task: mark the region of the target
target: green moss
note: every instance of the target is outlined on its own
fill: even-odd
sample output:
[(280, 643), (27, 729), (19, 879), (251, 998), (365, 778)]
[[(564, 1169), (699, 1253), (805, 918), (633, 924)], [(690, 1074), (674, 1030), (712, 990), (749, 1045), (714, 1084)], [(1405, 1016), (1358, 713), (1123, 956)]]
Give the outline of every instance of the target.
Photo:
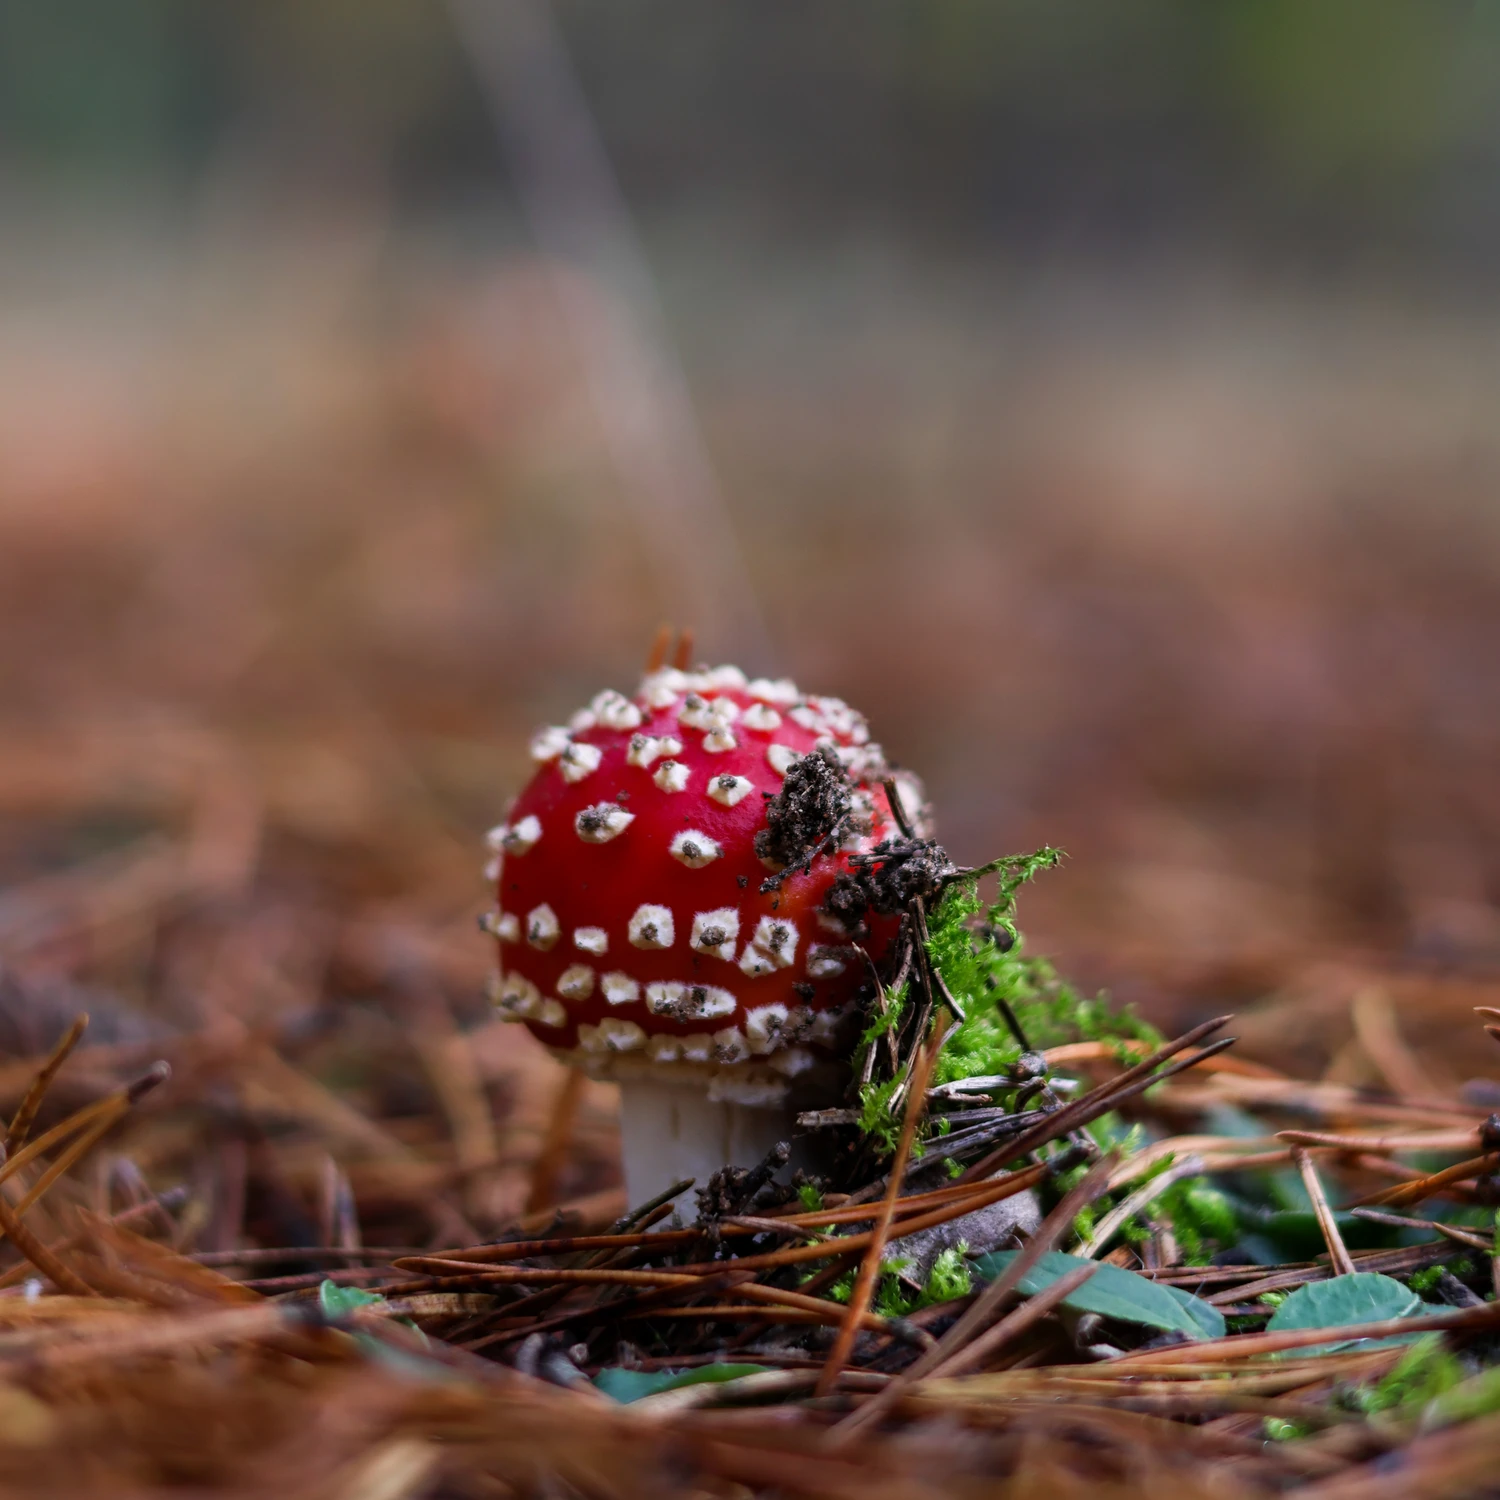
[[(1084, 1127), (1103, 1153), (1113, 1149), (1118, 1151), (1122, 1160), (1127, 1160), (1145, 1146), (1147, 1138), (1145, 1128), (1139, 1123), (1127, 1125), (1118, 1113), (1110, 1111)], [(1153, 1165), (1140, 1180), (1145, 1181), (1163, 1171), (1173, 1158), (1169, 1155)]]
[(1411, 1290), (1421, 1296), (1430, 1292), (1440, 1279), (1444, 1268), (1439, 1264), (1414, 1271), (1407, 1279), (1407, 1283)]
[(1485, 1370), (1440, 1392), (1429, 1401), (1421, 1412), (1420, 1424), (1423, 1429), (1430, 1430), (1490, 1415), (1500, 1410), (1500, 1365)]
[(934, 1262), (921, 1295), (914, 1309), (959, 1299), (968, 1295), (972, 1289), (972, 1278), (967, 1259), (968, 1245), (961, 1243), (941, 1252)]
[(883, 1081), (873, 1081), (860, 1090), (860, 1114), (859, 1127), (866, 1136), (874, 1140), (883, 1153), (890, 1154), (896, 1150), (900, 1129), (900, 1121), (895, 1118), (890, 1109), (890, 1101), (902, 1081), (899, 1077)]
[[(1160, 1034), (1126, 1010), (1114, 1009), (1104, 996), (1086, 997), (1061, 980), (1047, 959), (1029, 956), (1014, 920), (1016, 892), (1036, 874), (1060, 863), (1061, 851), (1047, 847), (1032, 854), (1005, 857), (951, 885), (928, 918), (928, 955), (968, 1017), (950, 1032), (934, 1068), (933, 1084), (1008, 1072), (1022, 1052), (1007, 1023), (999, 1002), (1009, 1004), (1033, 1046), (1041, 1049), (1081, 1040), (1161, 1042)], [(887, 1155), (894, 1150), (901, 1126), (888, 1107), (900, 1080), (873, 1081), (860, 1092), (860, 1128)], [(872, 1018), (863, 1035), (860, 1047), (873, 1046), (902, 1019), (910, 1003), (910, 985), (890, 995), (886, 1012)], [(983, 877), (997, 876), (995, 899), (985, 903), (979, 892)], [(1001, 1104), (1014, 1105), (1014, 1092), (1000, 1095)]]
[[(1027, 856), (1013, 856), (950, 886), (929, 921), (929, 954), (945, 982), (964, 1007), (968, 1018), (951, 1033), (936, 1066), (934, 1082), (942, 1083), (1008, 1071), (1022, 1051), (1012, 1034), (998, 1002), (1010, 1004), (1033, 1046), (1042, 1049), (1074, 1041), (1140, 1039), (1158, 1043), (1159, 1034), (1128, 1011), (1113, 1008), (1103, 996), (1085, 997), (1061, 980), (1047, 959), (1029, 956), (1014, 919), (1016, 893), (1024, 882), (1059, 863), (1062, 852), (1048, 848)], [(985, 904), (979, 893), (980, 877), (991, 869), (1000, 875), (995, 901)]]
[(1184, 1263), (1191, 1265), (1207, 1265), (1215, 1251), (1225, 1249), (1237, 1243), (1240, 1237), (1239, 1225), (1229, 1200), (1203, 1177), (1197, 1177), (1179, 1182), (1166, 1189), (1155, 1204), (1155, 1211), (1166, 1218), (1170, 1224)]
[(1264, 1429), (1267, 1439), (1276, 1442), (1292, 1441), (1309, 1436), (1315, 1429), (1311, 1424), (1275, 1417), (1267, 1417), (1264, 1422)]
[[(1146, 1207), (1146, 1217), (1157, 1222), (1166, 1220), (1176, 1240), (1184, 1264), (1207, 1265), (1215, 1251), (1239, 1243), (1240, 1225), (1231, 1201), (1201, 1176), (1168, 1185)], [(1091, 1235), (1098, 1222), (1122, 1199), (1167, 1171), (1175, 1161), (1172, 1153), (1155, 1160), (1141, 1176), (1114, 1194), (1105, 1195), (1075, 1221), (1075, 1231), (1081, 1236)], [(1107, 1116), (1097, 1122), (1092, 1133), (1102, 1149), (1118, 1148), (1124, 1160), (1144, 1145), (1144, 1133), (1138, 1125), (1126, 1130), (1116, 1116)], [(1128, 1245), (1143, 1245), (1152, 1231), (1144, 1219), (1131, 1218), (1120, 1227), (1119, 1238)], [(1086, 1164), (1065, 1175), (1058, 1187), (1071, 1185), (1066, 1179), (1078, 1179), (1087, 1168)]]
[(1391, 1412), (1405, 1412), (1422, 1407), (1460, 1384), (1464, 1377), (1462, 1364), (1446, 1349), (1441, 1334), (1428, 1334), (1419, 1339), (1388, 1374), (1373, 1385), (1341, 1392), (1340, 1405), (1368, 1416)]
[(813, 1213), (823, 1208), (823, 1195), (820, 1189), (816, 1184), (809, 1182), (803, 1182), (797, 1187), (798, 1197), (805, 1210)]
[(905, 1012), (909, 998), (909, 985), (904, 984), (897, 990), (887, 994), (887, 1005), (885, 1011), (876, 1013), (862, 1034), (859, 1045), (861, 1050), (873, 1044), (896, 1026)]
[[(937, 1256), (920, 1291), (914, 1291), (899, 1275), (911, 1262), (901, 1258), (889, 1260), (884, 1267), (872, 1301), (872, 1309), (881, 1316), (891, 1318), (905, 1317), (925, 1307), (959, 1299), (969, 1294), (972, 1289), (972, 1275), (967, 1261), (968, 1245), (962, 1242)], [(847, 1304), (852, 1292), (857, 1270), (851, 1270), (831, 1286), (826, 1294), (832, 1301)]]
[[(825, 1294), (829, 1300), (842, 1304), (847, 1304), (852, 1294), (854, 1282), (857, 1272), (857, 1268), (851, 1269), (832, 1283), (827, 1290)], [(803, 1280), (811, 1280), (814, 1273), (809, 1273)]]
[(1078, 1213), (1073, 1222), (1072, 1231), (1076, 1239), (1083, 1240), (1092, 1239), (1099, 1217), (1097, 1208), (1093, 1206), (1087, 1206)]

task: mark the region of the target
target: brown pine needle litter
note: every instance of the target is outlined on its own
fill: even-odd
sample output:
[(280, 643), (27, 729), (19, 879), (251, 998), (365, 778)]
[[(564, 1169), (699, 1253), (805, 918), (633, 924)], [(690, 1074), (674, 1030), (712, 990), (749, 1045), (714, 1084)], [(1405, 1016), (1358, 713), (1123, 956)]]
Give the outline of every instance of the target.
[[(610, 1092), (554, 1065), (521, 1030), (495, 1023), (480, 998), (488, 952), (472, 935), (473, 853), (412, 781), (401, 839), (368, 838), (312, 881), (284, 869), (285, 808), (195, 743), (179, 853), (165, 832), (15, 889), (0, 999), (0, 1126), (0, 1496), (264, 1496), (282, 1500), (466, 1500), (470, 1497), (1120, 1497), (1460, 1497), (1492, 1485), (1500, 1392), (1491, 1388), (1500, 1323), (1492, 1287), (1500, 1090), (1456, 1083), (1495, 1011), (1495, 986), (1316, 960), (1284, 982), (1299, 1025), (1315, 1012), (1332, 1041), (1305, 1069), (1278, 1047), (1280, 999), (1242, 1012), (1234, 1028), (1184, 990), (1175, 1038), (1081, 1037), (1040, 1049), (1046, 1082), (1012, 1107), (1010, 1086), (933, 1082), (953, 1025), (939, 975), (927, 976), (931, 1024), (882, 1034), (866, 1075), (897, 1099), (885, 1148), (850, 1149), (843, 1175), (700, 1222), (670, 1204), (622, 1201)], [(62, 800), (85, 810), (144, 770), (117, 745), (47, 762)], [(1279, 1310), (1298, 1296), (1337, 1294), (1352, 1276), (1408, 1296), (1408, 1307), (1361, 1301), (1334, 1326), (1289, 1324)], [(1115, 1315), (1121, 1279), (1206, 1318), (1197, 1335)], [(1194, 1215), (1213, 1194), (1239, 1207), (1242, 1243), (1193, 1242)], [(1418, 1047), (1402, 1030), (1422, 1006), (1462, 1014), (1462, 1044)], [(1019, 1201), (1036, 1209), (1009, 1238), (958, 1251), (980, 1216)], [(450, 893), (429, 905), (398, 877), (411, 829), (423, 827), (423, 886)], [(814, 1127), (855, 1141), (852, 1105)], [(915, 1259), (932, 1242), (946, 1246), (948, 1281)], [(895, 1005), (901, 987), (882, 975), (876, 1004)]]
[[(1137, 1337), (1134, 1349), (1084, 1342), (1068, 1303), (1102, 1268), (1082, 1260), (1027, 1296), (1024, 1284), (1059, 1246), (1115, 1248), (1109, 1263), (1229, 1306), (1360, 1270), (1435, 1267), (1487, 1238), (1441, 1221), (1368, 1210), (1419, 1238), (1405, 1250), (1348, 1250), (1330, 1184), (1357, 1187), (1362, 1159), (1470, 1148), (1494, 1128), (1472, 1111), (1467, 1129), (1406, 1130), (1397, 1096), (1389, 1123), (1351, 1130), (1337, 1108), (1313, 1110), (1326, 1129), (1281, 1131), (1329, 1252), (1304, 1264), (1152, 1265), (1116, 1242), (1119, 1213), (1078, 1219), (1110, 1191), (1134, 1214), (1206, 1161), (1227, 1173), (1265, 1153), (1234, 1151), (1234, 1137), (1165, 1136), (1155, 1177), (1119, 1149), (1099, 1154), (990, 1282), (904, 1317), (872, 1308), (888, 1245), (1053, 1179), (1076, 1154), (1069, 1131), (1106, 1099), (1139, 1098), (1143, 1079), (1191, 1079), (1172, 1060), (1215, 1057), (1195, 1048), (1223, 1017), (1149, 1053), (1154, 1072), (1091, 1059), (1114, 1074), (1056, 1113), (1053, 1139), (1033, 1125), (1022, 1139), (1044, 1155), (908, 1196), (898, 1194), (942, 1036), (936, 1028), (915, 1056), (898, 1145), (876, 1202), (763, 1208), (707, 1226), (662, 1227), (663, 1203), (601, 1223), (609, 1209), (597, 1193), (538, 1222), (538, 1167), (565, 1181), (557, 1139), (594, 1128), (576, 1088), (545, 1091), (566, 1122), (535, 1116), (533, 1156), (505, 1169), (510, 1219), (477, 1244), (365, 1246), (374, 1225), (441, 1228), (484, 1209), (405, 1126), (381, 1190), (368, 1157), (337, 1168), (251, 1135), (242, 1157), (218, 1155), (208, 1187), (170, 1198), (142, 1184), (194, 1142), (169, 1139), (174, 1114), (192, 1101), (161, 1101), (162, 1064), (58, 1117), (48, 1102), (83, 1031), (77, 1023), (19, 1091), (0, 1215), (15, 1265), (0, 1301), (0, 1471), (7, 1494), (167, 1494), (191, 1471), (198, 1493), (327, 1495), (654, 1494), (926, 1495), (1035, 1493), (1144, 1495), (1167, 1483), (1186, 1495), (1364, 1494), (1400, 1458), (1407, 1495), (1467, 1494), (1492, 1419), (1482, 1413), (1424, 1433), (1418, 1420), (1374, 1422), (1335, 1393), (1379, 1386), (1408, 1352), (1391, 1335), (1436, 1334), (1459, 1351), (1500, 1333), (1500, 1309), (1486, 1300), (1322, 1328), (1235, 1332), (1195, 1341)], [(320, 1183), (344, 1244), (266, 1244), (275, 1216), (249, 1206), (250, 1161), (290, 1216), (298, 1180)], [(718, 1363), (751, 1369), (620, 1403), (591, 1383), (601, 1366), (698, 1371)], [(1478, 1184), (1488, 1153), (1403, 1184), (1404, 1202)], [(135, 1173), (98, 1164), (130, 1116), (141, 1160)], [(832, 1299), (807, 1274), (852, 1267), (854, 1286), (843, 1303)], [(237, 1212), (240, 1246), (206, 1243), (224, 1212)], [(349, 1302), (316, 1287), (342, 1277), (377, 1293)], [(1150, 1095), (1147, 1116), (1173, 1119), (1172, 1083)], [(274, 1291), (258, 1269), (280, 1263), (300, 1287)], [(122, 1206), (115, 1180), (146, 1197)], [(283, 1106), (294, 1114), (309, 1092), (295, 1088)], [(1275, 1109), (1254, 1138), (1275, 1140)], [(225, 1170), (242, 1184), (225, 1208)], [(202, 1046), (171, 1049), (198, 1067)], [(1277, 1423), (1302, 1435), (1269, 1442)]]

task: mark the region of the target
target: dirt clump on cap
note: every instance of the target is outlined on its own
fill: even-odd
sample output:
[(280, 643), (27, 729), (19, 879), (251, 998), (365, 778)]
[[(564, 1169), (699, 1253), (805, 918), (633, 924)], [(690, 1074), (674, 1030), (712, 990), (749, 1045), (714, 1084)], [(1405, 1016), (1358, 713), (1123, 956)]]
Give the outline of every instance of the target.
[(850, 778), (831, 746), (819, 746), (788, 768), (780, 791), (765, 800), (766, 825), (755, 834), (754, 847), (757, 857), (780, 864), (784, 869), (762, 882), (762, 890), (776, 889), (790, 869), (806, 868), (817, 855), (837, 845), (846, 831), (853, 813), (853, 790)]

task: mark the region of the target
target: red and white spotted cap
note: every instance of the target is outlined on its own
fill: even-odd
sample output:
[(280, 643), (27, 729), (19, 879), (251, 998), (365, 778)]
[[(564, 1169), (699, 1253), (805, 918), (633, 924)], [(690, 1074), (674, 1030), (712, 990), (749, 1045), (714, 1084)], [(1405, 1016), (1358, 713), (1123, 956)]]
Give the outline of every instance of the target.
[[(498, 906), (485, 923), (499, 940), (501, 972), (494, 997), (502, 1014), (524, 1023), (571, 1065), (605, 1078), (701, 1076), (710, 1098), (756, 1105), (778, 1104), (793, 1078), (849, 1047), (854, 994), (867, 974), (848, 933), (821, 905), (850, 859), (897, 832), (881, 778), (892, 775), (862, 716), (837, 699), (804, 695), (789, 681), (747, 680), (738, 668), (689, 671), (668, 668), (648, 673), (634, 698), (603, 691), (565, 727), (545, 728), (531, 742), (538, 769), (503, 825), (490, 832)], [(789, 770), (810, 753), (843, 769), (829, 777), (847, 808), (834, 845), (804, 858), (772, 830)], [(877, 961), (896, 934), (896, 919), (872, 915), (858, 939)], [(920, 817), (922, 790), (915, 777), (898, 772), (897, 786), (908, 817)], [(805, 766), (789, 785), (817, 780)]]

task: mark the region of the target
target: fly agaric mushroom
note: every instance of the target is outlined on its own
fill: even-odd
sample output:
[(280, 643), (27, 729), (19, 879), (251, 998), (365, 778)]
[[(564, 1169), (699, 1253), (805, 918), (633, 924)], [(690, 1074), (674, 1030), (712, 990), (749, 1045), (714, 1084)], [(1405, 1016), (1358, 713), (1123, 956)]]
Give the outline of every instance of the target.
[[(531, 741), (537, 771), (490, 839), (499, 908), (485, 922), (498, 939), (501, 971), (494, 996), (502, 1016), (525, 1023), (563, 1062), (620, 1086), (625, 1176), (630, 1202), (639, 1203), (688, 1176), (701, 1183), (725, 1165), (751, 1166), (791, 1133), (795, 1109), (829, 1102), (847, 1081), (846, 1056), (859, 1022), (854, 997), (867, 971), (854, 939), (878, 962), (896, 935), (900, 918), (853, 900), (850, 856), (869, 852), (898, 828), (882, 780), (891, 774), (862, 717), (837, 699), (802, 695), (791, 681), (748, 680), (737, 668), (692, 671), (669, 668), (648, 672), (634, 698), (603, 691), (564, 728), (546, 728)], [(923, 804), (920, 783), (898, 772), (898, 796), (914, 818)]]

